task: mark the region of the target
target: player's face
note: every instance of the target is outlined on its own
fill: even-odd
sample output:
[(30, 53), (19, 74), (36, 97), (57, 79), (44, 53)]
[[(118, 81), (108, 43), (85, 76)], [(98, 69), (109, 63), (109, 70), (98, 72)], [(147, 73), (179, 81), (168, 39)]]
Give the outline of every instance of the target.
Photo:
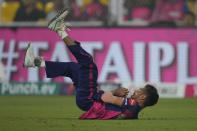
[(146, 88), (141, 88), (137, 90), (136, 89), (133, 95), (132, 94), (131, 98), (136, 99), (138, 99), (144, 97)]

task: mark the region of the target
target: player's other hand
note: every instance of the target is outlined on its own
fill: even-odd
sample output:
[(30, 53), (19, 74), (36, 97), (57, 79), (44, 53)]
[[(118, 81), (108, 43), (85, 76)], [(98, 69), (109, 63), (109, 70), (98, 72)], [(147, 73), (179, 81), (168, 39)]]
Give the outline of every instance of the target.
[(124, 88), (118, 88), (112, 91), (112, 92), (114, 96), (123, 97), (127, 96), (129, 92), (128, 89)]

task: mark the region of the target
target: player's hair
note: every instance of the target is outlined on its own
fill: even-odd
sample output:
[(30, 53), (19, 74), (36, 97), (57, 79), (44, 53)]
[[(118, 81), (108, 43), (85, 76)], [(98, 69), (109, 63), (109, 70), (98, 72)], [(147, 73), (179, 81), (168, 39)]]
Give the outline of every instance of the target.
[(156, 104), (158, 102), (159, 96), (157, 90), (153, 85), (148, 84), (145, 86), (146, 90), (145, 93), (147, 96), (144, 102), (144, 107), (148, 106), (152, 106)]

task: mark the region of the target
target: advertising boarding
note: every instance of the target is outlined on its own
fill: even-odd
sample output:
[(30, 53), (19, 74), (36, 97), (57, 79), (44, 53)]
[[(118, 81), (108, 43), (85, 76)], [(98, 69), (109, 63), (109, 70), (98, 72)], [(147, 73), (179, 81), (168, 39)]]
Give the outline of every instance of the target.
[[(99, 82), (114, 81), (139, 83), (148, 82), (158, 83), (159, 82), (190, 84), (197, 84), (197, 30), (193, 29), (157, 29), (115, 28), (73, 28), (69, 34), (74, 40), (80, 41), (83, 48), (93, 56), (94, 60), (98, 67), (99, 74), (98, 79)], [(59, 61), (63, 62), (76, 61), (63, 42), (55, 33), (44, 28), (20, 28), (15, 30), (3, 28), (0, 31), (0, 60), (3, 64), (5, 68), (7, 81), (22, 82), (48, 82), (52, 81), (70, 83), (71, 79), (61, 77), (54, 79), (50, 79), (46, 78), (45, 71), (44, 69), (34, 68), (23, 68), (23, 61), (28, 42), (32, 42), (34, 46), (34, 51), (36, 55), (42, 56), (44, 60), (51, 61)]]

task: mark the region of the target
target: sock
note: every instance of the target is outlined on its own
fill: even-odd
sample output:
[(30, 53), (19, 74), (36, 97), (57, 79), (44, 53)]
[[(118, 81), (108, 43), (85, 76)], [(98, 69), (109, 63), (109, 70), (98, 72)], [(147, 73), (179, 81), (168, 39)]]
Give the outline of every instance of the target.
[(41, 61), (40, 67), (46, 67), (45, 61)]
[(58, 31), (57, 33), (61, 38), (62, 39), (63, 39), (68, 36), (67, 32), (63, 31)]

